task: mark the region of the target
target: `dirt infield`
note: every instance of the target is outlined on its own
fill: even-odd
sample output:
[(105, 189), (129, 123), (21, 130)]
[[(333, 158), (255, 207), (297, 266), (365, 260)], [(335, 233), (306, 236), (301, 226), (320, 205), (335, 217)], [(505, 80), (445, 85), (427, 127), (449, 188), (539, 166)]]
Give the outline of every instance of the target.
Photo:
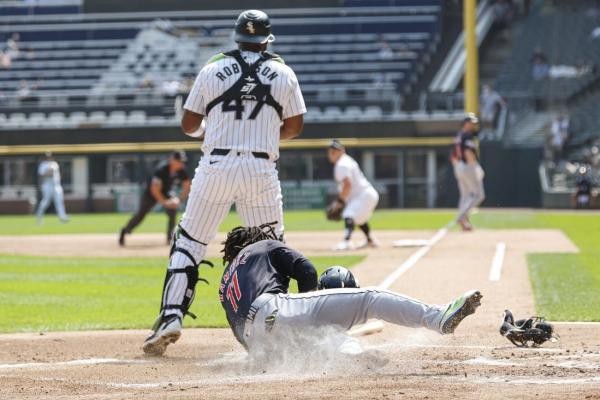
[[(179, 343), (171, 346), (163, 358), (145, 357), (139, 349), (147, 331), (119, 331), (0, 335), (0, 398), (61, 398), (65, 399), (186, 398), (228, 399), (237, 398), (369, 399), (438, 398), (585, 398), (600, 399), (600, 326), (592, 324), (574, 325), (556, 324), (562, 340), (539, 349), (517, 349), (497, 333), (502, 310), (509, 308), (519, 317), (530, 315), (534, 310), (525, 257), (529, 252), (573, 252), (578, 250), (561, 232), (552, 230), (483, 230), (468, 234), (450, 231), (389, 288), (429, 302), (445, 302), (467, 289), (478, 288), (484, 295), (483, 304), (476, 316), (466, 319), (454, 335), (442, 336), (432, 332), (385, 325), (383, 331), (360, 339), (365, 351), (356, 355), (328, 354), (315, 355), (303, 354), (276, 365), (253, 365), (247, 361), (245, 353), (227, 329), (187, 329)], [(379, 236), (384, 245), (380, 249), (359, 251), (367, 254), (365, 261), (354, 269), (363, 286), (378, 284), (404, 263), (417, 249), (391, 247), (391, 240), (410, 238), (418, 239), (431, 237), (434, 232), (387, 232)], [(149, 254), (154, 251), (166, 252), (166, 246), (152, 241), (160, 237), (132, 236), (131, 247), (115, 253), (114, 237), (78, 235), (77, 249), (86, 246), (99, 251), (104, 240), (112, 250), (104, 255), (116, 256)], [(340, 233), (290, 233), (287, 238), (291, 245), (311, 254), (328, 253)], [(499, 281), (489, 281), (489, 273), (498, 242), (506, 243), (506, 252)], [(35, 254), (49, 254), (40, 251), (46, 238), (30, 238), (35, 241)], [(143, 240), (160, 245), (158, 250), (146, 247)], [(3, 243), (0, 253), (9, 251)]]

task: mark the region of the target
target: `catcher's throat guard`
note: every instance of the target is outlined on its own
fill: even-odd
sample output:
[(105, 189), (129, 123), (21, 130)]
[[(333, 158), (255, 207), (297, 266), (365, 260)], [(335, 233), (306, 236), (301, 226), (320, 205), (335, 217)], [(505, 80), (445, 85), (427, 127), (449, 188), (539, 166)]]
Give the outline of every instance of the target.
[(544, 317), (533, 316), (527, 319), (523, 319), (515, 321), (511, 311), (505, 310), (500, 330), (500, 334), (506, 337), (510, 342), (519, 347), (537, 347), (548, 341), (555, 342), (559, 339), (559, 335), (554, 330), (553, 325), (545, 321)]

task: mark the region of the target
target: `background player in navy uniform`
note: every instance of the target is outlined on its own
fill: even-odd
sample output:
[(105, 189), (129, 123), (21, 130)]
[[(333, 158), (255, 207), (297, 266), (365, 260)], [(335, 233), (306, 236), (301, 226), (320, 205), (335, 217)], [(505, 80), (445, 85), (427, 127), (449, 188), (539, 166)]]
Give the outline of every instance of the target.
[[(219, 288), (219, 297), (236, 339), (252, 353), (253, 349), (261, 349), (280, 334), (301, 334), (305, 328), (332, 327), (346, 330), (371, 318), (378, 318), (394, 324), (412, 327), (423, 327), (445, 334), (452, 333), (463, 319), (474, 312), (480, 304), (481, 295), (479, 291), (469, 291), (448, 305), (429, 305), (408, 297), (375, 287), (334, 289), (315, 291), (318, 286), (317, 272), (312, 262), (300, 253), (279, 241), (271, 225), (267, 224), (260, 227), (238, 227), (229, 232), (223, 248), (223, 260), (227, 263)], [(287, 293), (292, 279), (297, 281), (299, 294)]]
[[(186, 200), (190, 190), (191, 182), (189, 177), (185, 169), (186, 165), (187, 157), (184, 151), (173, 151), (168, 160), (160, 164), (148, 180), (147, 185), (142, 195), (137, 213), (133, 215), (124, 228), (121, 229), (119, 237), (119, 245), (125, 246), (125, 235), (130, 233), (142, 222), (145, 217), (154, 207), (157, 203), (162, 205), (168, 217), (167, 234), (167, 243), (169, 243), (174, 229), (177, 210), (180, 203)], [(181, 185), (181, 191), (178, 197), (173, 195), (171, 191), (174, 185)]]
[(593, 207), (593, 201), (595, 198), (594, 193), (592, 190), (592, 183), (588, 175), (588, 170), (586, 166), (581, 166), (578, 170), (578, 174), (576, 178), (576, 191), (573, 196), (573, 203), (574, 207), (580, 209), (584, 209)]
[(482, 203), (485, 197), (483, 182), (484, 172), (479, 163), (476, 139), (478, 132), (479, 120), (475, 114), (469, 113), (464, 117), (462, 128), (457, 134), (454, 143), (451, 160), (458, 186), (460, 199), (459, 201), (457, 221), (460, 225), (463, 231), (469, 231), (473, 229), (469, 219), (469, 215), (472, 209)]

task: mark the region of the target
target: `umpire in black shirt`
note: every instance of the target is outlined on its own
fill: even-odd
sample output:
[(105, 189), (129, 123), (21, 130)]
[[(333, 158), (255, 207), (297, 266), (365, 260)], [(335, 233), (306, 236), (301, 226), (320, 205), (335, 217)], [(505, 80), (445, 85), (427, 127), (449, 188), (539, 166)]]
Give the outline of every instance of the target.
[[(180, 203), (186, 200), (190, 190), (191, 182), (185, 169), (187, 157), (184, 151), (174, 151), (169, 157), (168, 161), (161, 163), (157, 168), (149, 179), (145, 190), (141, 198), (139, 209), (136, 214), (134, 214), (125, 227), (121, 229), (119, 237), (119, 245), (125, 246), (125, 235), (131, 233), (143, 220), (148, 212), (150, 212), (157, 203), (161, 204), (168, 216), (167, 243), (170, 241), (175, 224), (177, 209)], [(181, 191), (179, 197), (174, 196), (170, 191), (174, 185), (181, 185)]]

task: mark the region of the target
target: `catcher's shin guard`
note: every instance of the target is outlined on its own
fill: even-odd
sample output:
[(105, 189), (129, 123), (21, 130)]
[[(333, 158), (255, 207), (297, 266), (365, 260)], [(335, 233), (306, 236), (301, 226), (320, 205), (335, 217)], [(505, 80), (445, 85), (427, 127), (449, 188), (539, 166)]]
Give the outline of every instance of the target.
[(177, 247), (177, 241), (178, 235), (184, 236), (186, 239), (194, 241), (181, 227), (179, 227), (173, 241), (170, 253), (171, 259), (175, 253), (182, 253), (187, 259), (188, 265), (178, 268), (168, 268), (164, 281), (160, 313), (152, 329), (156, 330), (166, 315), (180, 312), (182, 317), (188, 315), (195, 319), (196, 317), (189, 309), (195, 297), (195, 288), (198, 281), (202, 281), (208, 284), (207, 280), (199, 277), (199, 264), (205, 264), (214, 267), (211, 262), (204, 260), (197, 262), (189, 251), (181, 247)]

